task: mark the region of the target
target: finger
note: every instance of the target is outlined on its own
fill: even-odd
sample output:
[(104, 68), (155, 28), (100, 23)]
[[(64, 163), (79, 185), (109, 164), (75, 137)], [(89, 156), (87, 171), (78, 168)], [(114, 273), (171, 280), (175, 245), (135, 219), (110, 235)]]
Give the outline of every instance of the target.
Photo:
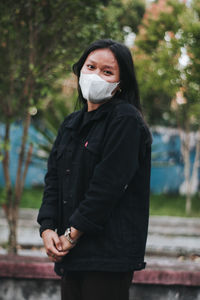
[(55, 255), (57, 257), (61, 257), (61, 258), (65, 256), (67, 254), (68, 254), (69, 251), (64, 251), (60, 252), (52, 250), (49, 254), (50, 256)]
[(62, 244), (57, 234), (56, 233), (53, 237), (53, 242), (56, 247), (56, 248), (58, 251), (62, 251), (63, 249), (62, 248)]
[(67, 255), (69, 251), (68, 250), (62, 251), (59, 252), (55, 247), (50, 247), (47, 252), (47, 255), (51, 256), (55, 255), (54, 256), (58, 257), (62, 257), (66, 255), (66, 253)]
[(59, 252), (54, 245), (48, 245), (47, 249), (46, 247), (46, 252), (48, 256), (50, 256), (54, 255), (60, 257), (62, 257), (67, 254), (66, 251), (63, 251)]

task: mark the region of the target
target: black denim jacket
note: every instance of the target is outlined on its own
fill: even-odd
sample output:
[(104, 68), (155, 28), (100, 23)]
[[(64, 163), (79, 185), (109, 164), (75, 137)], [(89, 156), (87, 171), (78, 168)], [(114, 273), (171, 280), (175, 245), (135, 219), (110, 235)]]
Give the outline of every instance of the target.
[(48, 160), (48, 169), (45, 179), (45, 186), (43, 200), (38, 217), (38, 221), (41, 226), (41, 232), (45, 229), (56, 229), (59, 235), (63, 234), (68, 226), (73, 226), (84, 233), (75, 247), (64, 258), (61, 263), (56, 263), (55, 270), (60, 275), (67, 271), (77, 270), (118, 271), (138, 270), (145, 267), (144, 257), (148, 226), (149, 206), (150, 169), (151, 161), (151, 135), (139, 112), (131, 105), (119, 99), (114, 99), (107, 102), (91, 113), (90, 117), (84, 120), (84, 115), (87, 110), (87, 105), (80, 111), (73, 113), (66, 118), (60, 128)]

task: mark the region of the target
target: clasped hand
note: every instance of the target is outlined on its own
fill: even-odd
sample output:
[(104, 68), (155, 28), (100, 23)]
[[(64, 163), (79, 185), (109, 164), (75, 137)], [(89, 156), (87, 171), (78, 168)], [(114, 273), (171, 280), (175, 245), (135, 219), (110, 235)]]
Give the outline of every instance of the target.
[(48, 229), (42, 233), (42, 235), (43, 241), (46, 252), (52, 262), (57, 262), (61, 261), (63, 257), (69, 253), (69, 251), (76, 245), (72, 245), (67, 239), (64, 235), (58, 236), (58, 235), (55, 231)]

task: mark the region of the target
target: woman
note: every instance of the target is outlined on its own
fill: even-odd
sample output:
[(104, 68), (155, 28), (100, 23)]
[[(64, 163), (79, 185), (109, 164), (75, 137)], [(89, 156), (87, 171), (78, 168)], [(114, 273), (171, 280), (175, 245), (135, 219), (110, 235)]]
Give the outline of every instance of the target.
[(62, 277), (62, 300), (96, 300), (101, 299), (118, 300), (128, 300), (128, 290), (132, 280), (134, 270), (139, 270), (145, 267), (144, 256), (147, 234), (149, 206), (150, 159), (151, 153), (151, 135), (142, 117), (137, 82), (135, 76), (132, 58), (129, 50), (124, 45), (112, 40), (99, 40), (90, 45), (72, 68), (78, 79), (79, 100), (83, 105), (82, 110), (73, 113), (66, 118), (60, 128), (48, 161), (48, 171), (45, 178), (45, 187), (43, 200), (38, 217), (38, 221), (41, 226), (40, 231), (47, 253), (51, 260), (55, 262), (55, 272)]

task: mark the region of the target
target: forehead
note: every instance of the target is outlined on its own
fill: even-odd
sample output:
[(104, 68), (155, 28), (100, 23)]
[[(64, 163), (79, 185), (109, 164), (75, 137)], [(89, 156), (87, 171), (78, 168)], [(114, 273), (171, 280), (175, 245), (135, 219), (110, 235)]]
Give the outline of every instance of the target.
[(88, 55), (88, 56), (85, 62), (91, 61), (95, 63), (101, 63), (106, 65), (110, 65), (114, 67), (118, 67), (118, 64), (116, 59), (114, 55), (110, 49), (98, 49), (93, 51)]

